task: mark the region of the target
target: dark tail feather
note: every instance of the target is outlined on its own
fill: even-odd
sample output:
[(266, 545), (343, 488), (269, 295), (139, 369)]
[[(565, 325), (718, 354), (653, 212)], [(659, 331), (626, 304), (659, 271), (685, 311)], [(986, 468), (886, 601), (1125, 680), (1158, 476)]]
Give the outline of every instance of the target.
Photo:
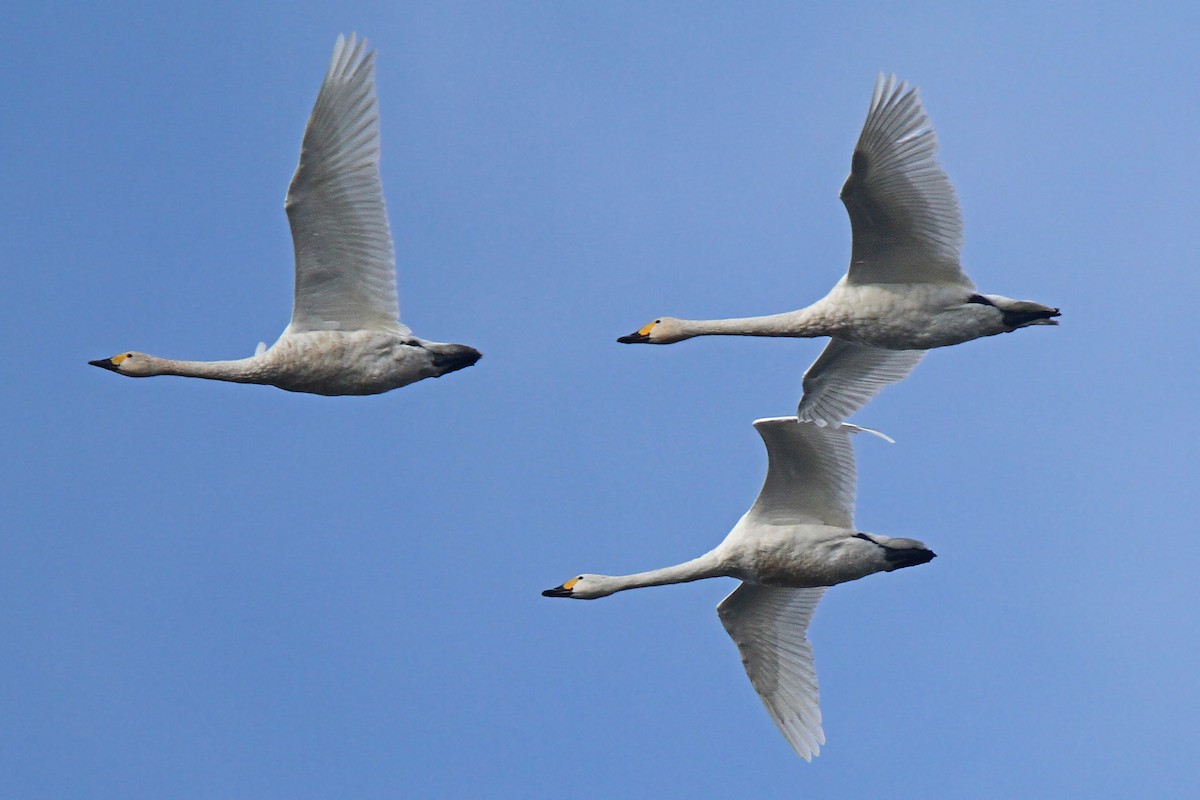
[(1042, 307), (1037, 310), (1028, 311), (1022, 310), (1003, 310), (1003, 324), (1014, 329), (1037, 324), (1054, 325), (1058, 323), (1052, 319), (1061, 315), (1059, 309)]
[(474, 348), (464, 345), (445, 345), (434, 350), (430, 348), (434, 354), (433, 363), (434, 367), (439, 370), (439, 376), (472, 366), (481, 358), (482, 354)]
[(1031, 325), (1058, 325), (1053, 319), (1061, 315), (1060, 309), (1043, 305), (1030, 301), (1021, 301), (994, 295), (973, 294), (967, 302), (991, 306), (998, 309), (1002, 314), (1002, 323), (1011, 330)]
[(885, 546), (885, 559), (890, 566), (889, 571), (927, 563), (937, 556), (933, 551), (924, 547), (915, 547), (895, 548)]
[(924, 564), (936, 557), (935, 553), (918, 540), (906, 538), (886, 537), (876, 537), (859, 531), (853, 536), (871, 543), (882, 549), (887, 571)]

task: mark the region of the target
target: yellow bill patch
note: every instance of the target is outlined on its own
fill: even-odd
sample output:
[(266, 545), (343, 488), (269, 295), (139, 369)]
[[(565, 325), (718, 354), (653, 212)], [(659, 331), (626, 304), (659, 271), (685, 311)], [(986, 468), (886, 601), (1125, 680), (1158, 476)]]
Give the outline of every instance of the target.
[(651, 322), (640, 329), (637, 333), (642, 336), (648, 336), (651, 331), (655, 326), (658, 322)]
[(113, 356), (110, 360), (114, 365), (119, 365), (128, 358), (128, 354), (118, 354), (120, 355)]
[(576, 578), (568, 581), (563, 584), (562, 588), (566, 590), (571, 590), (576, 583), (580, 579)]

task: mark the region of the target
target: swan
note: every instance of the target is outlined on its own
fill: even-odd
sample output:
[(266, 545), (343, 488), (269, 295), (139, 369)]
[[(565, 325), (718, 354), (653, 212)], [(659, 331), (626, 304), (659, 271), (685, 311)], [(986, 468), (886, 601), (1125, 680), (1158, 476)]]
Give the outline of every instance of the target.
[(877, 573), (926, 563), (936, 556), (919, 541), (859, 532), (853, 525), (855, 462), (849, 434), (872, 430), (848, 424), (823, 428), (788, 416), (754, 421), (768, 451), (768, 473), (756, 501), (719, 546), (698, 558), (666, 568), (624, 576), (582, 574), (543, 592), (543, 596), (594, 599), (629, 589), (726, 576), (740, 579), (743, 583), (718, 605), (719, 618), (738, 648), (751, 683), (787, 741), (802, 758), (811, 761), (825, 740), (821, 725), (816, 674), (806, 630), (826, 587)]
[(1035, 325), (1054, 325), (1060, 309), (998, 295), (980, 294), (960, 266), (962, 214), (950, 181), (936, 160), (937, 137), (915, 89), (893, 77), (878, 76), (867, 118), (852, 157), (852, 170), (839, 194), (849, 214), (852, 232), (852, 252), (848, 272), (824, 298), (801, 310), (764, 316), (702, 321), (659, 317), (632, 334), (618, 338), (621, 343), (670, 344), (701, 335), (731, 335), (779, 337), (832, 337), (828, 345), (804, 376), (798, 419), (834, 426), (869, 402), (884, 386), (904, 379), (928, 350)]
[(295, 293), (291, 322), (270, 349), (260, 342), (254, 356), (236, 360), (200, 362), (171, 360), (129, 351), (88, 363), (130, 377), (173, 375), (276, 386), (284, 390), (325, 395), (373, 395), (473, 365), (482, 355), (469, 345), (434, 343), (415, 337), (399, 319), (394, 254), (378, 168), (380, 128), (374, 76), (375, 52), (365, 53), (366, 39), (339, 37), (304, 135), (300, 159), (285, 200), (295, 253)]

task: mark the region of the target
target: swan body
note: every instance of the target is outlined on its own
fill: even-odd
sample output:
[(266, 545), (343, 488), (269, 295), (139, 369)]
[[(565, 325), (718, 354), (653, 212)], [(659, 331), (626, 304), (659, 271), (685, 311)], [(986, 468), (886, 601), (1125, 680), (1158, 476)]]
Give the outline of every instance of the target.
[(379, 118), (374, 77), (374, 52), (366, 52), (366, 41), (338, 36), (330, 64), (305, 132), (299, 164), (290, 186), (285, 206), (292, 232), (295, 254), (295, 292), (292, 321), (271, 348), (260, 342), (253, 357), (224, 361), (175, 361), (133, 351), (88, 363), (131, 377), (174, 375), (244, 383), (266, 384), (290, 391), (329, 395), (374, 395), (473, 365), (482, 355), (470, 346), (432, 342), (416, 337), (399, 319), (393, 244), (387, 219), (379, 170)]
[(850, 217), (853, 239), (849, 271), (822, 300), (798, 311), (755, 317), (700, 321), (661, 317), (618, 341), (623, 343), (668, 344), (699, 336), (728, 335), (783, 337), (832, 337), (830, 344), (805, 375), (799, 419), (834, 426), (867, 403), (880, 389), (907, 376), (928, 349), (949, 346), (1034, 325), (1054, 325), (1060, 309), (1001, 296), (979, 294), (959, 262), (962, 237), (961, 214), (952, 185), (936, 159), (936, 135), (914, 88), (881, 75), (876, 83), (868, 116), (853, 156), (851, 172), (840, 193)]
[(333, 396), (378, 394), (427, 378), (436, 377), (474, 364), (481, 357), (477, 350), (464, 345), (433, 343), (410, 335), (390, 334), (380, 331), (319, 331), (285, 334), (272, 346), (249, 358), (220, 361), (183, 361), (166, 359), (138, 352), (130, 352), (90, 363), (132, 377), (171, 375), (270, 385), (289, 391)]
[(754, 424), (768, 448), (768, 473), (756, 502), (716, 548), (695, 559), (671, 567), (623, 576), (609, 576), (585, 573), (543, 592), (544, 596), (595, 599), (629, 589), (686, 582), (715, 577), (734, 577), (743, 583), (717, 607), (722, 623), (737, 645), (750, 680), (786, 739), (800, 756), (810, 761), (824, 742), (815, 669), (806, 632), (817, 603), (828, 586), (928, 562), (936, 555), (917, 540), (863, 533), (854, 528), (855, 463), (849, 435), (866, 429), (847, 424), (825, 428), (788, 417), (758, 420)]

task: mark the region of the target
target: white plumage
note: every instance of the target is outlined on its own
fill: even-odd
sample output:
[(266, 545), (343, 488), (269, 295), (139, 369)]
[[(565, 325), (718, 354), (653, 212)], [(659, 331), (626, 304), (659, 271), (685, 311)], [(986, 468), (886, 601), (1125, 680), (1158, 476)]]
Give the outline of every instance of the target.
[(581, 575), (543, 593), (547, 596), (593, 599), (629, 589), (725, 576), (739, 578), (743, 583), (717, 607), (720, 619), (739, 650), (750, 680), (783, 735), (799, 755), (810, 760), (824, 743), (817, 680), (807, 628), (826, 587), (875, 573), (926, 563), (935, 555), (919, 541), (861, 533), (854, 528), (855, 462), (849, 435), (866, 429), (851, 425), (824, 428), (789, 417), (759, 420), (754, 423), (768, 450), (768, 472), (756, 501), (719, 546), (700, 557), (676, 566), (625, 576)]
[(849, 271), (824, 298), (802, 310), (766, 316), (703, 321), (661, 317), (618, 341), (625, 343), (668, 344), (703, 335), (739, 335), (781, 337), (832, 337), (830, 344), (804, 376), (804, 393), (797, 411), (800, 419), (834, 426), (863, 406), (886, 385), (902, 380), (919, 363), (923, 351), (1035, 325), (1055, 324), (1059, 309), (995, 295), (980, 295), (959, 264), (963, 223), (952, 185), (936, 159), (937, 137), (914, 88), (881, 75), (876, 83), (867, 119), (853, 154), (851, 172), (840, 194), (849, 214), (853, 237)]
[(825, 740), (819, 703), (819, 689), (811, 645), (807, 637), (807, 631), (817, 605), (825, 592), (825, 588), (781, 588), (744, 583), (718, 605), (718, 614), (729, 635), (737, 645), (749, 679), (786, 740), (800, 756), (808, 760), (817, 755)]
[(251, 358), (228, 361), (203, 362), (170, 360), (131, 351), (89, 363), (131, 377), (174, 375), (270, 385), (291, 391), (331, 395), (365, 395), (385, 392), (428, 377), (435, 377), (473, 365), (481, 354), (466, 345), (434, 343), (417, 337), (399, 320), (394, 253), (379, 174), (380, 124), (374, 77), (374, 53), (354, 36), (338, 37), (330, 64), (305, 131), (299, 164), (289, 188), (285, 205), (292, 231), (295, 256), (295, 288), (292, 321), (271, 348), (261, 343)]
[(293, 236), (296, 266), (294, 307), (289, 332), (371, 329), (410, 333), (399, 321), (393, 244), (387, 219), (379, 170), (380, 123), (373, 75), (375, 52), (364, 55), (366, 41), (355, 43), (353, 35), (348, 41), (339, 36), (330, 66), (305, 131), (299, 164), (290, 185), (285, 204)]

